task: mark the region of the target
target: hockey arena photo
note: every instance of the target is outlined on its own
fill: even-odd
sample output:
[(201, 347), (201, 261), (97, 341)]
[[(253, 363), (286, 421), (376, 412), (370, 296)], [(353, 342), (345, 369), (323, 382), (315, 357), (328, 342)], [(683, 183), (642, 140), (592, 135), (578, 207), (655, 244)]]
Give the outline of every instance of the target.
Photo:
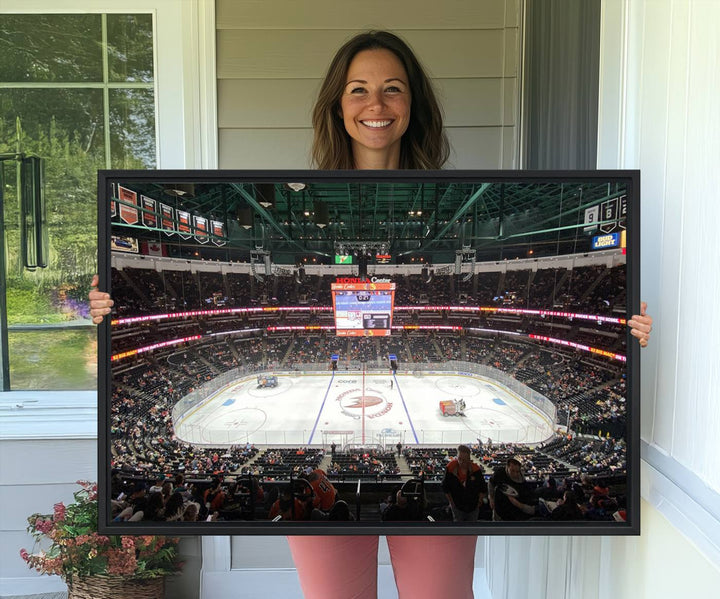
[[(468, 499), (463, 526), (486, 530), (517, 525), (547, 531), (555, 527), (626, 534), (634, 519), (632, 373), (626, 321), (631, 309), (632, 220), (633, 178), (621, 173), (494, 177), (462, 174), (364, 177), (343, 181), (308, 172), (253, 179), (248, 173), (194, 173), (195, 178), (107, 170), (99, 191), (106, 196), (106, 269), (115, 306), (111, 321), (101, 331), (101, 350), (106, 351), (106, 397), (100, 416), (105, 435), (106, 524), (114, 531), (126, 525), (223, 532), (260, 528), (264, 534), (286, 534), (292, 526), (378, 531), (406, 525), (424, 530), (457, 524), (457, 497)], [(469, 451), (470, 472), (478, 473), (476, 488), (462, 477), (458, 492), (452, 470)], [(163, 495), (180, 495), (170, 511)]]

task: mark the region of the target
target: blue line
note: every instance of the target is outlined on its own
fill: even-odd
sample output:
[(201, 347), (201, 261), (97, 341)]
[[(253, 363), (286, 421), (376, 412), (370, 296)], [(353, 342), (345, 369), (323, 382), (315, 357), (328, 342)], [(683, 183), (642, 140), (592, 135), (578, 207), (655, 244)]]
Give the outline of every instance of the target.
[(399, 394), (409, 422), (416, 444), (419, 444), (419, 440), (418, 438), (407, 407), (405, 403), (404, 398), (399, 386), (395, 373), (393, 373), (393, 378), (395, 382), (395, 386)]
[(332, 371), (331, 379), (329, 383), (319, 411), (310, 436), (307, 442), (307, 446), (311, 444), (323, 409), (331, 388), (334, 379), (335, 371)]

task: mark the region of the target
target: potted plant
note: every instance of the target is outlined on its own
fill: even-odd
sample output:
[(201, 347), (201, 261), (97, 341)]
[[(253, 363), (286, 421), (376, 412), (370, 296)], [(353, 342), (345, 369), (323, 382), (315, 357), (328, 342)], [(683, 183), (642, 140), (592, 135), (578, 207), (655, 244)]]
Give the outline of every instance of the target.
[(165, 576), (181, 571), (177, 548), (178, 539), (160, 536), (104, 536), (97, 533), (98, 510), (97, 501), (97, 485), (86, 481), (77, 481), (81, 488), (74, 493), (75, 501), (66, 506), (62, 503), (55, 504), (53, 515), (34, 514), (28, 517), (28, 532), (36, 539), (32, 554), (22, 548), (20, 554), (30, 567), (43, 574), (60, 575), (68, 585), (68, 599), (98, 599), (106, 596), (115, 599), (163, 599)]

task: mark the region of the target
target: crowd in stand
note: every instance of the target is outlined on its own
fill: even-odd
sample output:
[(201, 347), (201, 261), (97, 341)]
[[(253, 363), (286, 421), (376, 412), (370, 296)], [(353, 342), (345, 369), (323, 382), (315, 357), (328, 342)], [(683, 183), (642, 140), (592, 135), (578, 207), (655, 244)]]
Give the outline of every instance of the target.
[[(263, 499), (261, 487), (263, 482), (290, 480), (318, 467), (326, 453), (319, 448), (267, 449), (263, 451), (249, 444), (222, 448), (202, 448), (179, 441), (174, 436), (171, 413), (172, 405), (197, 384), (197, 377), (189, 380), (191, 369), (174, 369), (155, 361), (141, 363), (117, 375), (111, 408), (112, 466), (118, 474), (136, 485), (129, 494), (125, 485), (118, 486), (116, 496), (122, 491), (128, 499), (117, 501), (117, 518), (130, 520), (185, 519), (184, 510), (194, 503), (190, 511), (215, 520), (248, 518), (248, 482), (241, 488), (237, 482), (224, 482), (221, 487), (212, 491), (213, 480), (236, 481), (241, 476), (257, 482), (251, 495), (258, 497), (251, 507), (252, 517), (266, 513), (270, 506)], [(488, 475), (512, 455), (522, 459), (526, 482), (534, 489), (544, 489), (548, 480), (559, 480), (573, 488), (574, 497), (580, 497), (578, 486), (584, 474), (596, 480), (617, 478), (622, 492), (626, 467), (626, 448), (623, 438), (560, 435), (545, 445), (534, 447), (512, 444), (496, 444), (480, 439), (473, 447), (473, 456)], [(343, 480), (357, 476), (367, 476), (389, 481), (403, 473), (392, 452), (352, 450), (336, 452), (334, 447), (327, 470), (331, 480)], [(454, 448), (411, 448), (403, 450), (409, 473), (427, 480), (441, 480)], [(170, 497), (164, 496), (162, 504), (154, 494), (163, 490), (147, 491), (151, 477), (171, 478), (178, 474), (194, 477), (195, 484), (184, 490), (183, 504), (168, 503)], [(582, 518), (609, 519), (623, 500), (604, 491), (599, 506), (597, 493), (592, 492), (580, 506)], [(537, 518), (549, 517), (548, 504), (537, 502)], [(615, 506), (611, 513), (606, 506)]]
[[(267, 450), (259, 454), (255, 447), (203, 448), (180, 442), (174, 435), (171, 411), (177, 401), (221, 374), (238, 367), (248, 372), (277, 369), (291, 370), (304, 363), (328, 363), (330, 354), (340, 354), (340, 366), (353, 361), (384, 368), (389, 354), (397, 354), (401, 364), (462, 360), (490, 366), (504, 371), (550, 399), (557, 407), (557, 421), (590, 436), (558, 437), (547, 445), (535, 448), (477, 443), (472, 453), (488, 475), (511, 454), (522, 457), (527, 482), (543, 489), (548, 480), (562, 479), (580, 505), (580, 476), (601, 477), (625, 476), (626, 389), (622, 369), (611, 362), (567, 349), (497, 335), (407, 332), (389, 337), (341, 338), (327, 332), (266, 332), (267, 325), (330, 322), (328, 314), (303, 312), (299, 319), (286, 313), (272, 312), (256, 316), (208, 316), (120, 326), (113, 330), (112, 348), (115, 353), (163, 341), (198, 335), (213, 336), (144, 354), (113, 364), (113, 397), (111, 409), (111, 444), (113, 467), (123, 478), (124, 499), (117, 502), (117, 516), (126, 519), (184, 519), (186, 507), (199, 518), (232, 519), (243, 510), (250, 494), (267, 510), (271, 505), (260, 488), (248, 489), (232, 479), (247, 476), (250, 481), (286, 480), (318, 467), (323, 452), (315, 450)], [(452, 277), (413, 275), (397, 277), (396, 306), (464, 304), (530, 308), (550, 308), (609, 315), (615, 306), (624, 305), (624, 267), (595, 267), (480, 273), (468, 280)], [(250, 305), (330, 305), (330, 277), (300, 276), (266, 277), (262, 282), (250, 275), (133, 269), (112, 272), (114, 296), (123, 298), (119, 316)], [(528, 330), (536, 328), (546, 335), (620, 351), (624, 350), (624, 335), (620, 326), (571, 323), (500, 314), (469, 316), (411, 311), (401, 314), (407, 324), (459, 324), (469, 329)], [(364, 475), (391, 478), (402, 472), (393, 454), (336, 454), (327, 466), (328, 475), (337, 479)], [(405, 449), (409, 472), (429, 479), (440, 479), (454, 449)], [(195, 476), (196, 484), (174, 483), (184, 501), (168, 504), (167, 480), (151, 493), (148, 477), (152, 474)], [(583, 514), (597, 517), (598, 507), (589, 504), (596, 491), (585, 489)], [(225, 481), (212, 492), (213, 480)], [(137, 505), (126, 505), (134, 493)]]
[[(460, 360), (483, 364), (502, 370), (550, 399), (557, 406), (557, 421), (564, 425), (571, 421), (573, 430), (595, 434), (603, 430), (616, 438), (624, 435), (626, 409), (625, 382), (620, 368), (576, 354), (544, 349), (530, 343), (507, 342), (497, 338), (426, 339), (423, 344), (434, 349), (430, 352), (423, 350), (421, 338), (407, 337), (408, 354), (436, 360)], [(308, 338), (298, 335), (294, 337), (267, 338), (263, 337), (230, 338), (210, 344), (197, 344), (147, 353), (143, 359), (114, 366), (113, 382), (115, 388), (155, 400), (161, 398), (169, 402), (170, 406), (189, 393), (209, 382), (219, 375), (239, 366), (250, 372), (271, 369), (293, 369), (296, 365), (308, 363), (329, 363), (329, 348), (323, 343), (337, 338), (316, 335)], [(367, 349), (350, 355), (359, 356), (382, 367), (387, 364), (386, 339), (360, 339)], [(345, 346), (351, 346), (359, 340), (341, 339)], [(378, 354), (368, 353), (373, 348)]]
[[(216, 450), (187, 449), (186, 468), (179, 461), (174, 468), (136, 469), (114, 463), (112, 482), (112, 515), (116, 521), (218, 521), (271, 519), (280, 513), (284, 519), (353, 519), (348, 506), (332, 485), (356, 477), (385, 481), (411, 476), (427, 485), (423, 507), (438, 520), (449, 519), (449, 507), (444, 499), (432, 498), (430, 482), (446, 479), (448, 466), (456, 455), (454, 447), (410, 447), (401, 451), (411, 472), (403, 472), (397, 464), (393, 453), (374, 449), (333, 451), (327, 473), (318, 467), (326, 453), (322, 449), (300, 448), (272, 448), (259, 453), (256, 447), (249, 445), (226, 448), (223, 456)], [(525, 509), (511, 519), (524, 520), (616, 520), (625, 518), (626, 486), (623, 441), (559, 437), (546, 444), (532, 447), (479, 441), (472, 448), (472, 459), (490, 485), (511, 461), (518, 461), (523, 476), (516, 482)], [(378, 516), (383, 520), (405, 519), (398, 510), (394, 492), (380, 503)], [(478, 519), (496, 519), (485, 498)], [(223, 470), (220, 465), (233, 457), (233, 471)], [(326, 481), (323, 485), (324, 495), (317, 489), (318, 478)], [(241, 466), (240, 461), (256, 457), (250, 466)], [(394, 505), (394, 517), (384, 517)], [(202, 472), (202, 463), (207, 465), (207, 473)], [(399, 482), (398, 491), (405, 486)]]
[[(585, 266), (572, 269), (509, 270), (505, 272), (478, 272), (468, 281), (453, 275), (401, 275), (391, 277), (396, 284), (395, 306), (474, 304), (478, 305), (541, 309), (557, 309), (598, 314), (611, 314), (614, 308), (625, 304), (625, 267)], [(251, 274), (206, 271), (190, 272), (186, 271), (125, 268), (112, 271), (113, 296), (124, 301), (116, 303), (117, 316), (136, 315), (169, 311), (196, 310), (212, 307), (234, 307), (272, 305), (332, 306), (330, 287), (333, 279), (330, 275), (261, 276), (262, 280)]]
[(365, 476), (375, 477), (381, 480), (399, 478), (400, 469), (396, 461), (395, 454), (391, 451), (380, 451), (373, 448), (362, 451), (358, 450), (350, 450), (344, 453), (333, 453), (332, 462), (327, 474), (337, 477), (342, 480)]

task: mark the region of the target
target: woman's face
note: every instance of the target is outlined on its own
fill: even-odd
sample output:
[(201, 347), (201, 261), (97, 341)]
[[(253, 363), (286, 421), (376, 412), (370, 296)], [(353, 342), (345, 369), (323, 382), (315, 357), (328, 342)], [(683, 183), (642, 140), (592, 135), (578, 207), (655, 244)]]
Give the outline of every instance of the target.
[(353, 156), (356, 168), (398, 168), (400, 155), (401, 139), (410, 122), (411, 96), (408, 78), (402, 63), (390, 50), (381, 49), (360, 51), (350, 63), (340, 104), (345, 128), (352, 140)]

